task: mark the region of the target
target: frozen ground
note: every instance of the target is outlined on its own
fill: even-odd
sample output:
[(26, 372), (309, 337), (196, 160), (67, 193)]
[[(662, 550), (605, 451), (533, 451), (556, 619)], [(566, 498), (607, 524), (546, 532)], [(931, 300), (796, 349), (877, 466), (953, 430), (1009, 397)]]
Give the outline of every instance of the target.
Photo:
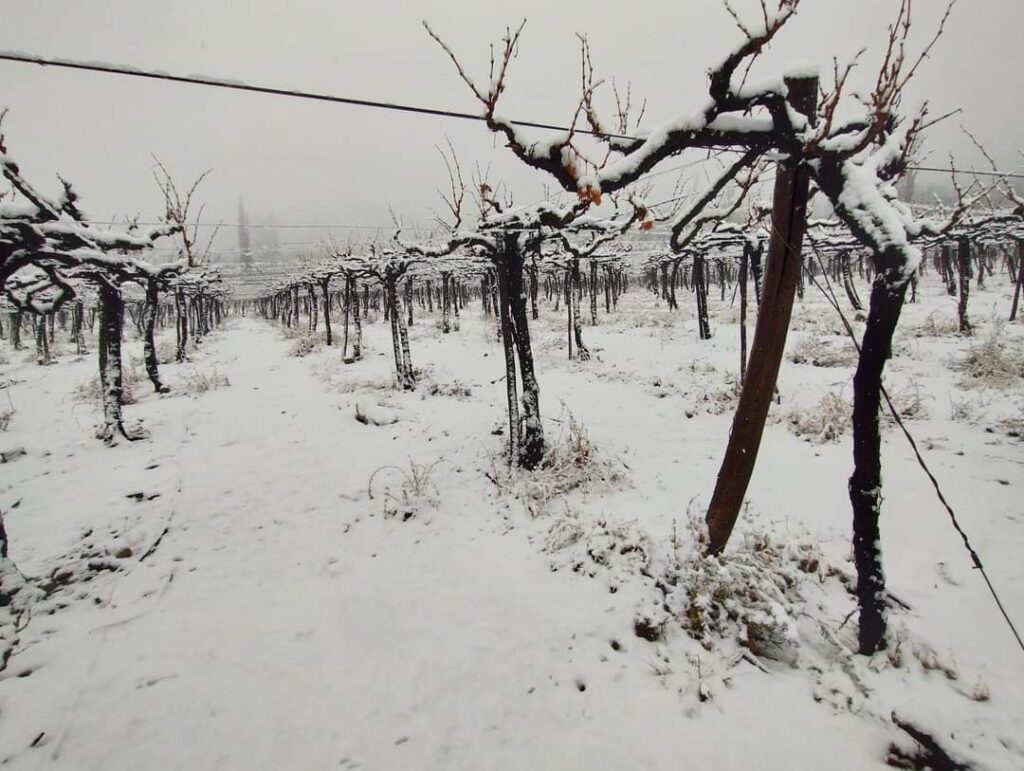
[[(849, 436), (821, 400), (849, 401), (852, 367), (839, 322), (812, 288), (796, 313), (786, 361), (734, 552), (737, 566), (753, 554), (775, 555), (764, 570), (794, 583), (780, 609), (789, 633), (778, 651), (746, 657), (731, 628), (698, 644), (671, 618), (655, 643), (634, 635), (635, 620), (658, 612), (668, 574), (690, 582), (694, 536), (689, 522), (709, 498), (730, 425), (738, 344), (734, 311), (713, 296), (715, 338), (700, 343), (689, 307), (673, 315), (638, 287), (597, 328), (583, 328), (594, 362), (565, 361), (563, 316), (546, 307), (534, 329), (547, 437), (565, 444), (571, 416), (585, 427), (604, 481), (552, 495), (556, 476), (509, 480), (501, 471), (503, 413), (502, 355), (476, 305), (464, 310), (461, 330), (443, 336), (428, 317), (412, 327), (412, 357), (426, 371), (416, 394), (392, 391), (389, 332), (382, 322), (368, 325), (366, 360), (345, 366), (336, 348), (292, 358), (293, 341), (263, 321), (237, 318), (195, 352), (193, 363), (163, 367), (174, 393), (158, 398), (140, 382), (127, 415), (149, 429), (150, 439), (107, 449), (92, 436), (96, 407), (74, 393), (96, 373), (92, 357), (40, 367), (4, 346), (0, 377), (16, 411), (0, 440), (0, 452), (23, 446), (28, 455), (0, 467), (0, 495), (14, 559), (26, 576), (57, 576), (67, 584), (36, 606), (0, 684), (0, 760), (15, 769), (392, 769), (882, 768), (889, 745), (913, 746), (889, 719), (895, 710), (983, 769), (1024, 768), (1024, 672), (1020, 655), (902, 436), (886, 430), (883, 541), (890, 590), (906, 607), (892, 610), (894, 651), (869, 661), (850, 655), (854, 601), (841, 582), (849, 573)], [(907, 307), (888, 379), (915, 435), (1017, 621), (1024, 621), (1022, 379), (968, 388), (954, 367), (1008, 309), (1009, 287), (972, 291), (973, 341), (949, 333), (955, 302), (927, 283), (921, 304)], [(1021, 326), (1001, 330), (997, 347), (1010, 359), (1021, 351)], [(428, 467), (427, 481), (405, 501), (412, 465)], [(384, 426), (356, 422), (356, 405)]]

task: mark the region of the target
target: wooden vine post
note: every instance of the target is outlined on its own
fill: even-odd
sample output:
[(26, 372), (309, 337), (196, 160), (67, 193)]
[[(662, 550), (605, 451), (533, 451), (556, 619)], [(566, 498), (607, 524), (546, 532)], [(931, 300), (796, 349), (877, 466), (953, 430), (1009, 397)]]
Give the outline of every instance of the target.
[[(751, 351), (731, 432), (706, 518), (709, 534), (708, 554), (718, 554), (723, 550), (736, 522), (751, 478), (783, 355), (799, 275), (810, 177), (808, 170), (795, 158), (780, 163), (774, 190), (769, 247), (764, 269), (762, 295), (751, 347)], [(818, 78), (786, 79), (790, 102), (795, 110), (812, 120), (817, 108)]]

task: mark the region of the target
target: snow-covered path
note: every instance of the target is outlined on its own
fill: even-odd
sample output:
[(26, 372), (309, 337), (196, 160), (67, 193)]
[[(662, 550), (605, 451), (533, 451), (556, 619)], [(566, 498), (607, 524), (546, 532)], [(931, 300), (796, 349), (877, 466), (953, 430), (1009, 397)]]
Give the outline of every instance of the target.
[[(516, 512), (505, 512), (479, 468), (464, 468), (466, 436), (487, 436), (497, 414), (485, 405), (461, 405), (462, 426), (448, 434), (442, 408), (399, 395), (392, 406), (403, 418), (392, 426), (364, 426), (353, 419), (355, 395), (330, 391), (305, 360), (286, 357), (288, 343), (260, 322), (241, 320), (202, 351), (232, 385), (197, 397), (147, 398), (131, 410), (144, 418), (154, 437), (145, 443), (108, 450), (86, 437), (40, 432), (37, 441), (61, 448), (36, 465), (15, 465), (3, 484), (23, 501), (8, 520), (21, 568), (38, 573), (55, 544), (73, 544), (88, 517), (68, 518), (68, 509), (85, 506), (99, 537), (133, 549), (128, 570), (98, 576), (84, 601), (33, 619), (0, 691), (0, 756), (11, 768), (126, 769), (434, 768), (457, 769), (867, 768), (880, 761), (892, 731), (813, 703), (806, 679), (781, 669), (770, 676), (742, 663), (733, 677), (741, 685), (696, 708), (668, 678), (659, 647), (632, 636), (630, 627), (636, 596), (628, 589), (612, 595), (602, 583), (552, 572)], [(421, 462), (448, 457), (438, 469), (439, 507), (407, 522), (382, 516), (380, 499), (367, 500), (366, 484), (373, 470), (409, 455)], [(90, 364), (69, 365), (66, 377), (84, 379)], [(168, 532), (150, 557), (137, 561), (166, 525)], [(367, 363), (386, 373), (387, 356)], [(30, 511), (51, 519), (29, 524)]]

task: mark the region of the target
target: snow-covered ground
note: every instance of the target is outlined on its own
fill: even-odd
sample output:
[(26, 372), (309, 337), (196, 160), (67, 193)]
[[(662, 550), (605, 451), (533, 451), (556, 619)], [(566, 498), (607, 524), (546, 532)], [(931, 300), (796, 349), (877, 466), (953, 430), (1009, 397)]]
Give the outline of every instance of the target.
[[(842, 584), (849, 575), (849, 430), (840, 406), (850, 398), (853, 358), (839, 321), (812, 287), (794, 317), (786, 361), (741, 525), (731, 546), (733, 574), (694, 575), (694, 527), (712, 490), (731, 422), (738, 355), (736, 310), (712, 296), (714, 339), (700, 342), (689, 306), (673, 314), (639, 286), (583, 334), (596, 358), (585, 364), (565, 359), (565, 317), (546, 306), (533, 326), (547, 436), (567, 453), (570, 434), (589, 452), (585, 469), (567, 466), (518, 479), (503, 472), (504, 384), (501, 350), (477, 304), (464, 309), (460, 330), (444, 336), (428, 316), (411, 327), (412, 361), (424, 370), (416, 393), (393, 391), (389, 329), (381, 322), (367, 325), (365, 360), (345, 366), (336, 347), (290, 357), (295, 342), (261, 319), (235, 318), (203, 344), (190, 363), (162, 367), (171, 395), (150, 394), (141, 375), (127, 417), (144, 422), (149, 439), (108, 449), (93, 437), (97, 405), (75, 393), (95, 375), (95, 362), (66, 353), (50, 368), (3, 344), (1, 408), (15, 408), (0, 451), (23, 446), (28, 454), (0, 466), (0, 496), (14, 559), (23, 573), (67, 583), (35, 607), (0, 683), (0, 761), (17, 769), (392, 769), (883, 768), (889, 745), (913, 746), (890, 718), (895, 711), (983, 769), (1024, 768), (1024, 665), (1017, 649), (905, 439), (893, 427), (885, 430), (883, 548), (894, 607), (890, 652), (868, 660), (851, 654), (855, 601)], [(955, 301), (930, 281), (905, 313), (886, 381), (1013, 617), (1024, 622), (1024, 534), (1021, 373), (998, 385), (967, 387), (956, 364), (986, 340), (1011, 362), (1024, 344), (1021, 325), (996, 325), (1009, 309), (1004, 277), (994, 289), (971, 291), (974, 339), (955, 336)], [(679, 585), (714, 593), (743, 589), (757, 572), (782, 581), (776, 618), (783, 637), (756, 659), (735, 638), (735, 620), (699, 642), (685, 632), (686, 607), (655, 642), (635, 635), (635, 621), (678, 614)], [(585, 484), (563, 493), (557, 487), (579, 471)], [(356, 407), (383, 425), (356, 421)]]

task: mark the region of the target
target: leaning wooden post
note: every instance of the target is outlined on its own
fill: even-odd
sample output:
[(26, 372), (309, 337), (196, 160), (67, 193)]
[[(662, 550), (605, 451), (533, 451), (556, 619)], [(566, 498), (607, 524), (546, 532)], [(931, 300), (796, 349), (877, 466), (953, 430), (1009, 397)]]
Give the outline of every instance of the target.
[[(748, 364), (730, 436), (706, 518), (709, 534), (708, 552), (715, 555), (724, 549), (738, 517), (754, 467), (783, 354), (799, 275), (810, 175), (796, 158), (780, 163), (775, 185), (772, 212), (772, 229), (763, 277), (762, 299), (755, 327)], [(790, 102), (796, 110), (813, 120), (817, 107), (818, 78), (786, 79)]]
[(1017, 264), (1017, 274), (1009, 320), (1011, 322), (1015, 321), (1017, 314), (1019, 297), (1024, 289), (1024, 239), (1016, 238)]

